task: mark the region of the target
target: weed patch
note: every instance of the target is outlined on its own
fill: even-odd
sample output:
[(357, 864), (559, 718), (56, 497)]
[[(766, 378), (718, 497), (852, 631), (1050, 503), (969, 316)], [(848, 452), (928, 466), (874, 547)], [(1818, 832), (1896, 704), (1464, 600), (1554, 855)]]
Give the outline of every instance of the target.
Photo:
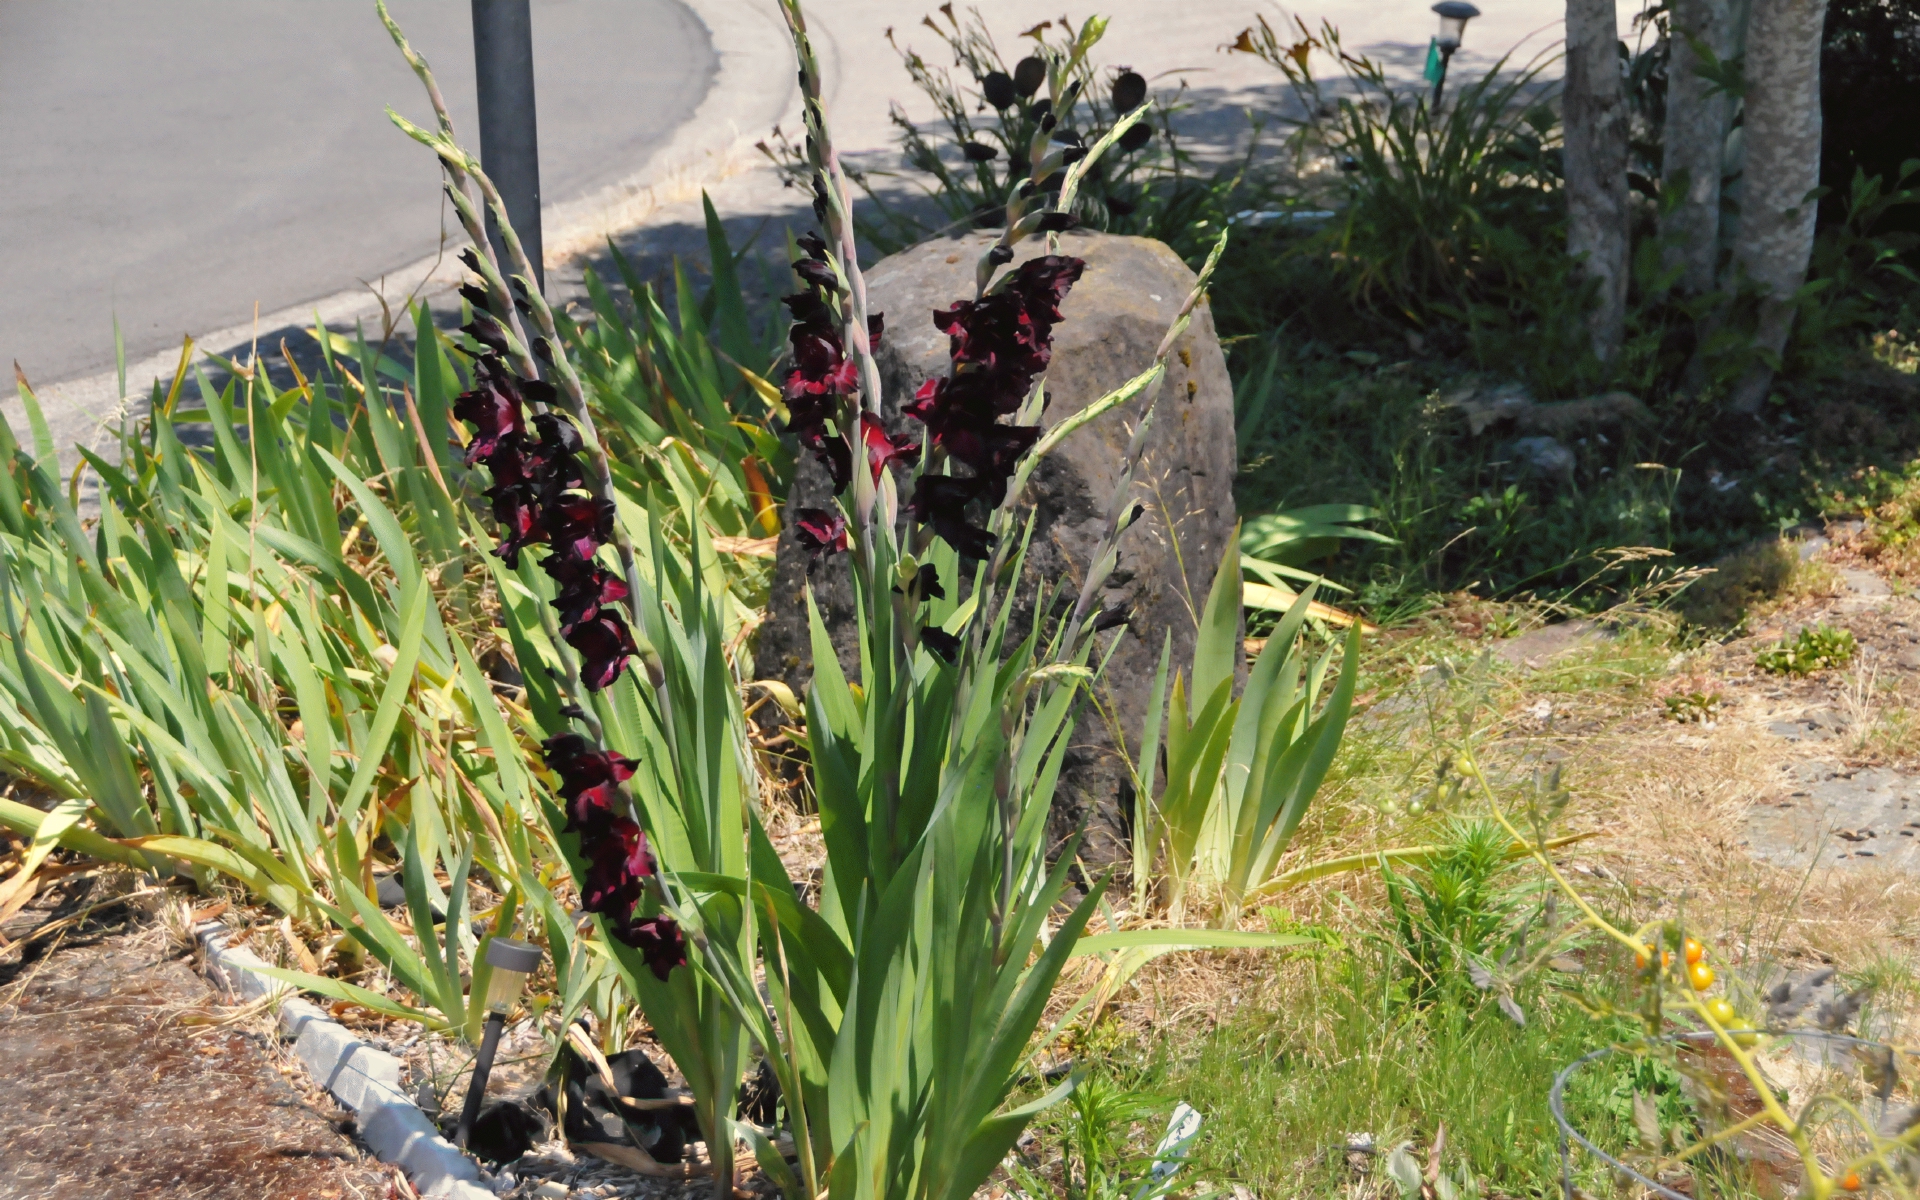
[(1760, 669), (1771, 673), (1804, 676), (1823, 670), (1845, 666), (1852, 658), (1857, 648), (1856, 639), (1850, 631), (1823, 623), (1802, 628), (1794, 638), (1782, 641), (1758, 652), (1755, 661)]

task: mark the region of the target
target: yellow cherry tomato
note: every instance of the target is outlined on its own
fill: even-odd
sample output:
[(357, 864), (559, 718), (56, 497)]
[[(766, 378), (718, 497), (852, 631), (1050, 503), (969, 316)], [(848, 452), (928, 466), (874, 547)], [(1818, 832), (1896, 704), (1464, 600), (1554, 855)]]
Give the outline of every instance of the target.
[(1849, 1171), (1839, 1182), (1839, 1186), (1844, 1190), (1850, 1192), (1856, 1192), (1862, 1189), (1862, 1179), (1857, 1171)]
[(1685, 962), (1690, 965), (1700, 963), (1704, 957), (1704, 947), (1695, 939), (1690, 937), (1685, 939), (1683, 947)]
[(1718, 997), (1709, 1001), (1706, 1007), (1715, 1022), (1725, 1028), (1738, 1022), (1738, 1014), (1732, 1003), (1723, 997)]
[(1704, 991), (1711, 987), (1717, 977), (1716, 973), (1712, 967), (1702, 962), (1694, 962), (1687, 969), (1688, 980), (1693, 989), (1697, 991)]

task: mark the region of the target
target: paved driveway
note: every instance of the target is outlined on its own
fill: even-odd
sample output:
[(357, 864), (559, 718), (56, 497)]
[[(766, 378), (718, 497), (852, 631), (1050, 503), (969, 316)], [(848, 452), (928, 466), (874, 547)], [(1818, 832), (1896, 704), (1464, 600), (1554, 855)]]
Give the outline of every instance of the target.
[[(253, 314), (315, 301), (434, 253), (443, 219), (433, 156), (388, 124), (386, 104), (430, 126), (424, 95), (376, 19), (372, 0), (17, 0), (0, 10), (0, 363), (18, 359), (37, 386), (111, 367), (116, 313), (132, 360), (179, 343), (181, 335), (244, 324)], [(534, 0), (543, 187), (547, 201), (563, 201), (631, 172), (696, 109), (713, 74), (715, 57), (706, 29), (679, 0)], [(393, 0), (390, 8), (437, 71), (463, 137), (477, 150), (468, 0)]]

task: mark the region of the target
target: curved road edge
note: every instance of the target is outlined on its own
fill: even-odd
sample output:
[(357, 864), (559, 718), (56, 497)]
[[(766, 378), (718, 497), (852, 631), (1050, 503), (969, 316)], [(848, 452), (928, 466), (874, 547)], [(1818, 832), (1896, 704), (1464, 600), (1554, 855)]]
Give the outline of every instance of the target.
[[(680, 0), (708, 30), (718, 66), (693, 116), (627, 177), (584, 195), (542, 207), (547, 266), (552, 267), (640, 224), (664, 206), (697, 197), (702, 189), (750, 169), (761, 157), (753, 145), (765, 131), (797, 109), (797, 87), (785, 25), (772, 5), (742, 4), (737, 0)], [(383, 297), (391, 307), (412, 296), (428, 297), (458, 286), (463, 273), (454, 256), (458, 244), (448, 244), (442, 251), (382, 276), (377, 286), (345, 291), (259, 315), (257, 319), (194, 335), (193, 362), (205, 361), (208, 350), (222, 353), (246, 347), (256, 335), (289, 327), (310, 328), (315, 319), (331, 327), (380, 317)], [(117, 369), (49, 384), (34, 380), (34, 393), (44, 413), (64, 474), (79, 461), (74, 445), (98, 447), (104, 429), (144, 404), (153, 380), (170, 380), (181, 364), (178, 346), (126, 364), (127, 391), (123, 402)], [(24, 444), (31, 444), (19, 396), (0, 398), (0, 410)], [(837, 75), (829, 53), (823, 68)]]

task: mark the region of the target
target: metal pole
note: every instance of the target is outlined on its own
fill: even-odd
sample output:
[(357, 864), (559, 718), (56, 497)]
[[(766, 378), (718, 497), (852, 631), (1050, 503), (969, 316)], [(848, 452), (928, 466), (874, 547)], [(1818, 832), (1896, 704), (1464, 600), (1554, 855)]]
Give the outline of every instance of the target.
[(1441, 60), (1439, 75), (1435, 82), (1433, 94), (1433, 106), (1437, 109), (1440, 102), (1450, 62), (1454, 49), (1449, 47), (1442, 43), (1440, 48)]
[(465, 1150), (485, 1095), (486, 1087), (504, 1025), (504, 1015), (490, 1011), (485, 1020), (482, 1043), (478, 1052), (461, 1114), (455, 1130), (454, 1143), (458, 1147)]
[[(509, 218), (535, 273), (534, 287), (543, 288), (543, 270), (535, 88), (529, 0), (471, 0), (482, 165), (500, 193)], [(489, 213), (489, 232), (503, 266), (507, 263), (505, 251)]]

